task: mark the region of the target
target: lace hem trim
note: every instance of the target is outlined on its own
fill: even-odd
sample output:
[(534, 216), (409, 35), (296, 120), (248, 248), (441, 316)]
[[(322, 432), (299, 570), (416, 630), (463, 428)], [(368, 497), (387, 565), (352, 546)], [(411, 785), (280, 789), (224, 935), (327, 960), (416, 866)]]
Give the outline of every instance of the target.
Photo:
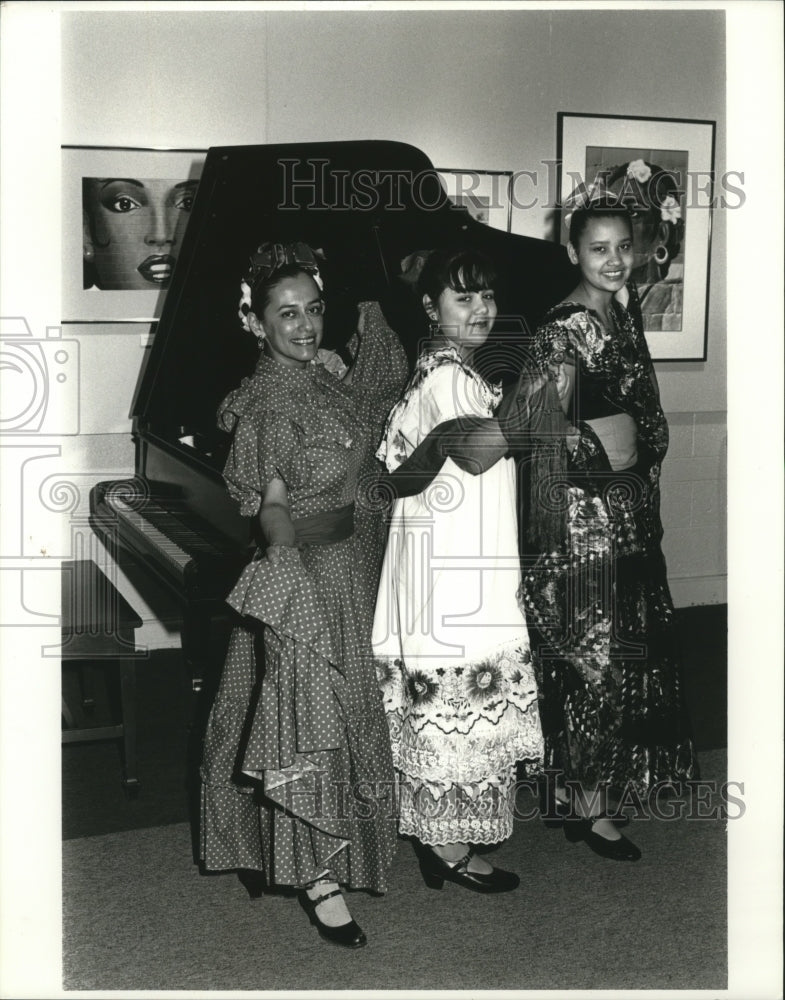
[(441, 844), (454, 842), (475, 843), (495, 843), (508, 838), (512, 832), (515, 790), (512, 771), (492, 783), (455, 785), (443, 796), (429, 784), (406, 780), (400, 784), (400, 832), (415, 836), (424, 843)]
[(485, 747), (464, 756), (446, 755), (438, 750), (413, 747), (402, 741), (392, 740), (393, 765), (405, 775), (440, 784), (468, 783), (492, 780), (497, 775), (521, 761), (531, 766), (534, 774), (543, 767), (544, 754), (542, 737), (538, 727), (535, 731), (507, 742), (505, 746), (492, 748)]

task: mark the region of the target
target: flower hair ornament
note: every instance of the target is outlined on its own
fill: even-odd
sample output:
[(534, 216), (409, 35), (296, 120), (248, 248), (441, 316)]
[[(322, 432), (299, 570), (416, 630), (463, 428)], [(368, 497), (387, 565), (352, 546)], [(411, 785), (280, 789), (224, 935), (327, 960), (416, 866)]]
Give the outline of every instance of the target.
[(302, 241), (288, 244), (267, 242), (259, 246), (249, 259), (249, 269), (241, 281), (241, 296), (238, 314), (244, 329), (249, 332), (248, 314), (251, 310), (253, 292), (260, 283), (268, 280), (277, 271), (286, 266), (296, 266), (312, 277), (321, 291), (323, 291), (323, 282), (319, 272), (318, 261), (324, 258), (322, 251), (314, 250)]
[(624, 180), (619, 198), (628, 201), (634, 193), (637, 202), (659, 210), (661, 221), (676, 224), (683, 217), (678, 198), (683, 192), (678, 189), (674, 175), (667, 170), (637, 158), (627, 164), (615, 168), (607, 179), (607, 183), (613, 183), (624, 174)]

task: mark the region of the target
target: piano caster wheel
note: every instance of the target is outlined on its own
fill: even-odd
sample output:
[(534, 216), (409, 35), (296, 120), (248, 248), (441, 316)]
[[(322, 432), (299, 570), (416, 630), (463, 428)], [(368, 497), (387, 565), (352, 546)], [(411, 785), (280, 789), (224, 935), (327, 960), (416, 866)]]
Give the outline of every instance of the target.
[(127, 779), (122, 782), (124, 797), (129, 800), (134, 800), (138, 798), (140, 789), (140, 782), (136, 779)]

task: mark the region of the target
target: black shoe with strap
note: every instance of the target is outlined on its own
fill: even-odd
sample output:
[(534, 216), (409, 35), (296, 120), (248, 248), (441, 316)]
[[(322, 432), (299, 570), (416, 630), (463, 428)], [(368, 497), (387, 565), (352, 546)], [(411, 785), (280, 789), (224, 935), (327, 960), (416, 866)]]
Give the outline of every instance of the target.
[(323, 939), (334, 944), (349, 948), (359, 948), (367, 945), (367, 939), (364, 933), (357, 923), (352, 919), (347, 923), (336, 926), (330, 926), (323, 923), (316, 913), (316, 908), (320, 903), (336, 896), (342, 895), (342, 890), (339, 888), (312, 899), (303, 891), (301, 898), (309, 917)]
[(470, 849), (464, 857), (452, 863), (446, 861), (425, 845), (419, 845), (417, 849), (421, 872), (426, 885), (430, 888), (439, 890), (443, 888), (445, 880), (476, 892), (487, 894), (506, 892), (516, 889), (520, 883), (519, 877), (511, 872), (495, 868), (489, 873), (481, 873), (470, 871), (468, 866), (475, 851)]

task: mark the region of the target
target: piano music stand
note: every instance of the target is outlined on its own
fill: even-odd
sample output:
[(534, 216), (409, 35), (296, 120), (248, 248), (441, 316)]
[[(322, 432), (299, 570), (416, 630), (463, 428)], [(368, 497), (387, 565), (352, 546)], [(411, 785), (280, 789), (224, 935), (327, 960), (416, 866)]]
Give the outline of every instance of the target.
[(142, 624), (141, 618), (124, 599), (97, 565), (89, 559), (63, 562), (61, 581), (61, 653), (62, 665), (75, 663), (81, 672), (86, 661), (98, 661), (105, 675), (109, 666), (119, 676), (120, 696), (120, 722), (109, 725), (92, 722), (90, 715), (94, 708), (93, 700), (85, 693), (76, 701), (66, 698), (65, 683), (62, 694), (62, 713), (64, 725), (61, 736), (62, 744), (103, 740), (122, 740), (122, 785), (127, 796), (136, 797), (139, 787), (136, 771), (136, 714), (135, 693), (136, 685), (135, 662), (139, 655), (136, 650), (135, 632)]

